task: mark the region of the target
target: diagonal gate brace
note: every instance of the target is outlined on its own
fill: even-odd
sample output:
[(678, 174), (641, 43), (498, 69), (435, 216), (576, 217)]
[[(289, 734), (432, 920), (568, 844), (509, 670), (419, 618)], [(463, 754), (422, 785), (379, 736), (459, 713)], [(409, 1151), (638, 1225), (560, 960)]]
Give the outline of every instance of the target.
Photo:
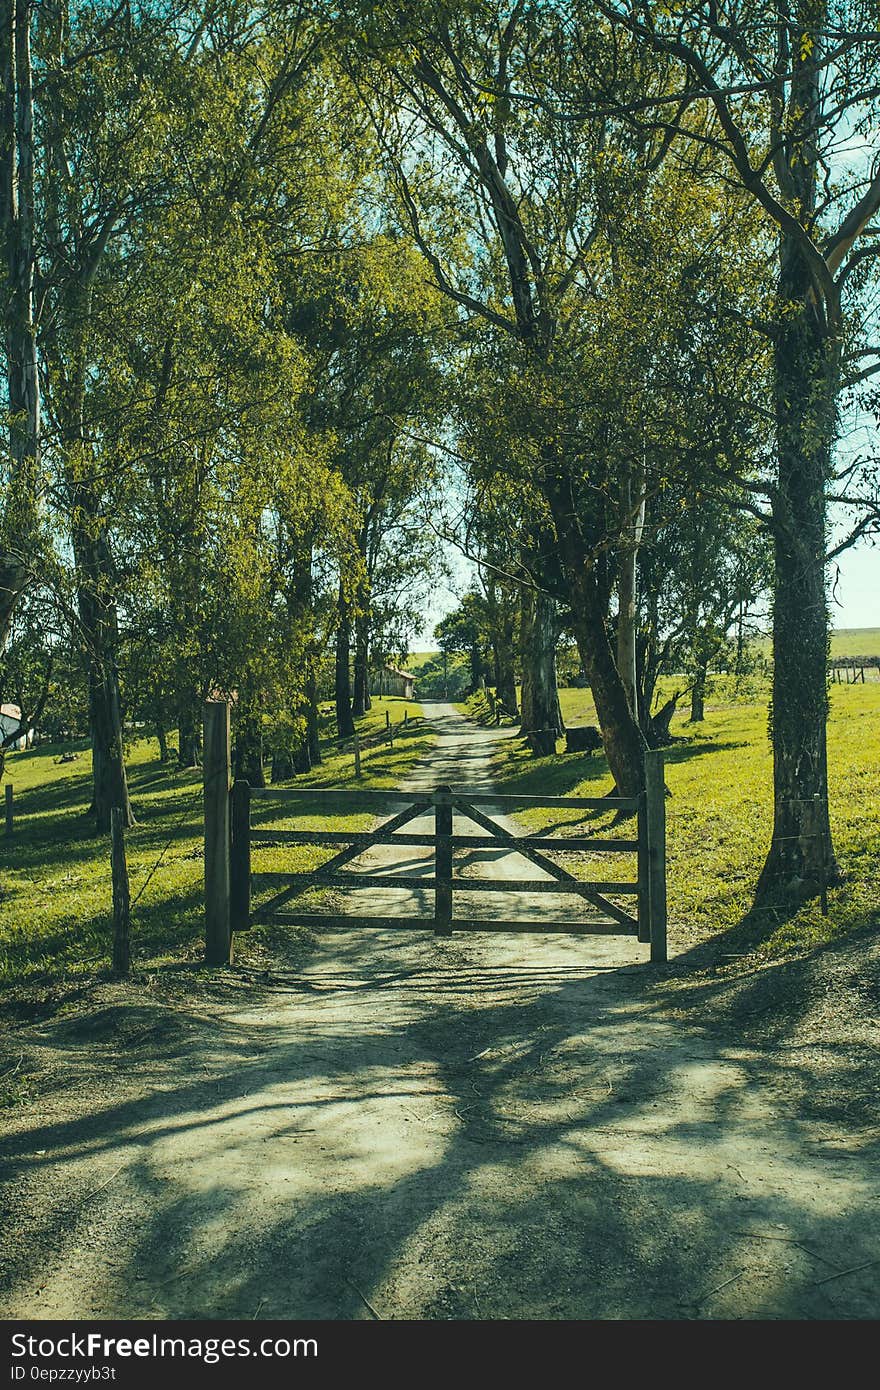
[[(363, 843), (358, 843), (339, 852), (323, 864), (312, 876), (312, 884), (293, 883), (260, 907), (261, 914), (272, 912), (284, 906), (293, 898), (301, 894), (312, 886), (318, 886), (323, 876), (330, 874), (340, 867), (363, 854), (365, 850)], [(395, 816), (376, 827), (375, 834), (388, 835), (430, 809), (430, 801), (424, 800), (415, 803)]]
[[(571, 884), (571, 890), (608, 914), (615, 920), (628, 928), (637, 927), (638, 923), (632, 916), (546, 857), (523, 842), (515, 835), (505, 830), (487, 816), (478, 811), (462, 798), (455, 796), (452, 803), (455, 809), (491, 833), (495, 837), (521, 854), (558, 881)], [(510, 886), (515, 889), (515, 882)]]

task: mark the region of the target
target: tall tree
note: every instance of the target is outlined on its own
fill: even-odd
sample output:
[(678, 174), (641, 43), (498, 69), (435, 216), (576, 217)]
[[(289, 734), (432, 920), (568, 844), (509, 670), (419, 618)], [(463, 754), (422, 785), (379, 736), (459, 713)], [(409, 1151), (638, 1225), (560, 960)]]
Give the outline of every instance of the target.
[[(624, 0), (598, 0), (596, 8), (615, 32), (632, 38), (635, 52), (661, 56), (668, 64), (664, 89), (642, 94), (627, 107), (630, 119), (670, 139), (710, 149), (776, 233), (778, 254), (775, 302), (767, 325), (774, 360), (775, 468), (766, 488), (774, 547), (772, 736), (774, 755), (774, 835), (759, 884), (759, 896), (780, 891), (807, 896), (839, 878), (830, 832), (826, 744), (828, 621), (826, 582), (829, 500), (858, 491), (835, 475), (834, 452), (841, 392), (846, 380), (880, 369), (875, 344), (858, 338), (860, 273), (880, 254), (874, 219), (880, 207), (880, 174), (870, 134), (880, 110), (880, 65), (875, 6), (857, 0), (840, 6), (825, 0), (684, 3), (670, 9)], [(855, 522), (853, 536), (876, 524), (870, 510)]]
[[(593, 692), (611, 770), (621, 794), (633, 794), (642, 788), (644, 742), (614, 660), (592, 549), (579, 523), (568, 439), (560, 431), (558, 358), (564, 353), (569, 307), (584, 291), (587, 257), (598, 226), (591, 194), (590, 161), (597, 132), (582, 125), (564, 142), (536, 104), (516, 104), (520, 90), (555, 85), (571, 58), (553, 6), (492, 4), (436, 15), (429, 7), (415, 6), (404, 17), (382, 5), (365, 22), (370, 48), (368, 62), (352, 60), (396, 181), (402, 211), (440, 289), (467, 314), (475, 316), (509, 339), (508, 358), (517, 364), (508, 381), (509, 392), (525, 392), (533, 405), (534, 477), (551, 515), (571, 594), (573, 626)], [(437, 208), (449, 217), (445, 235), (438, 236)], [(457, 238), (457, 222), (463, 217), (468, 235)]]
[(3, 471), (3, 496), (0, 520), (0, 647), (5, 642), (18, 596), (26, 584), (37, 538), (41, 420), (39, 380), (37, 362), (34, 290), (35, 272), (35, 151), (33, 79), (31, 53), (32, 0), (1, 0), (0, 11), (0, 80), (2, 84), (2, 117), (0, 121), (0, 224), (5, 280), (3, 300), (5, 373), (4, 409), (7, 416), (8, 458)]

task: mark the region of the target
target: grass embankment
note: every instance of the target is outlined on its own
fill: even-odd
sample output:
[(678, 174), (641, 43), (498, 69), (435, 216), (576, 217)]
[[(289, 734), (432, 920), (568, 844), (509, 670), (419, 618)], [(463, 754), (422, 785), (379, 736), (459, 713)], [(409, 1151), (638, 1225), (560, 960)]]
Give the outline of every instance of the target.
[[(12, 840), (0, 840), (3, 870), (0, 888), (0, 986), (7, 987), (93, 973), (109, 965), (111, 898), (108, 837), (96, 835), (86, 814), (91, 792), (90, 754), (86, 744), (72, 744), (13, 754), (7, 760), (6, 779), (14, 784), (15, 829)], [(135, 739), (126, 755), (136, 826), (126, 836), (131, 889), (133, 962), (147, 971), (169, 961), (200, 959), (203, 947), (203, 868), (201, 772), (160, 764), (154, 739)], [(340, 749), (331, 717), (322, 719), (323, 764), (285, 786), (372, 788), (393, 787), (427, 751), (434, 739), (420, 706), (393, 698), (374, 699), (372, 710), (358, 724), (362, 750), (362, 779), (356, 780), (351, 742)], [(328, 857), (329, 849), (287, 846), (254, 851), (254, 869), (306, 869)], [(301, 828), (368, 829), (370, 814), (342, 815), (339, 803), (329, 802), (320, 815), (312, 808), (295, 823)], [(254, 824), (292, 825), (271, 802), (254, 802)], [(395, 727), (393, 750), (384, 739), (386, 709)], [(75, 762), (59, 763), (61, 753), (76, 752)]]
[[(767, 732), (768, 685), (756, 681), (738, 695), (732, 680), (718, 680), (708, 699), (704, 724), (689, 725), (685, 709), (672, 720), (673, 745), (665, 750), (667, 771), (668, 885), (670, 925), (678, 951), (723, 936), (723, 950), (733, 952), (757, 949), (766, 957), (812, 948), (861, 926), (880, 923), (880, 682), (832, 686), (828, 741), (832, 828), (837, 857), (846, 881), (828, 894), (828, 916), (823, 916), (818, 902), (808, 903), (793, 914), (782, 912), (749, 916), (754, 886), (767, 852), (772, 823), (772, 755)], [(499, 749), (494, 770), (498, 791), (536, 795), (603, 795), (611, 785), (605, 757), (600, 754), (535, 759), (520, 740), (507, 740)], [(584, 876), (622, 879), (632, 877), (632, 857), (606, 855), (574, 859), (570, 867)], [(559, 693), (567, 724), (596, 723), (595, 710), (588, 690), (568, 689)], [(548, 824), (549, 811), (530, 811), (517, 817), (530, 828)], [(613, 818), (608, 814), (595, 817), (590, 830), (607, 835)], [(556, 826), (575, 822), (577, 812), (553, 816)], [(481, 706), (472, 700), (466, 708), (471, 717), (480, 717)]]

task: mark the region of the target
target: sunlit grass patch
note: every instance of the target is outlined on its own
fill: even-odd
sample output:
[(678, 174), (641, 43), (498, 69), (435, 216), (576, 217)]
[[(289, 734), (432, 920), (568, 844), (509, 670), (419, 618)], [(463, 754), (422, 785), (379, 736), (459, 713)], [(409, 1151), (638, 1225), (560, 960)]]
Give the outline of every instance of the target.
[[(678, 712), (671, 727), (676, 742), (666, 749), (668, 898), (673, 942), (679, 951), (725, 935), (725, 950), (755, 949), (770, 956), (808, 949), (869, 923), (880, 922), (880, 682), (832, 686), (828, 737), (832, 830), (844, 883), (829, 892), (827, 916), (814, 901), (789, 914), (750, 916), (755, 885), (768, 849), (772, 827), (772, 756), (767, 727), (768, 683), (756, 680), (752, 689), (725, 677), (711, 691), (703, 723), (689, 725), (686, 708)], [(613, 785), (602, 753), (534, 758), (522, 741), (511, 738), (498, 747), (493, 772), (498, 790), (509, 794), (603, 796)], [(564, 719), (570, 724), (596, 722), (590, 692), (577, 689), (560, 691)], [(575, 824), (606, 836), (612, 819), (606, 812), (562, 812), (553, 815), (553, 824), (570, 832)], [(616, 855), (573, 858), (567, 866), (580, 877), (617, 877)], [(548, 811), (528, 808), (517, 814), (518, 823), (533, 833), (548, 826)], [(595, 872), (604, 859), (609, 871)]]
[[(108, 837), (94, 833), (87, 813), (91, 792), (91, 754), (85, 744), (33, 749), (8, 758), (6, 778), (14, 784), (14, 835), (0, 844), (0, 983), (6, 986), (87, 974), (108, 966), (111, 908)], [(158, 745), (150, 738), (136, 738), (127, 751), (127, 766), (137, 825), (127, 833), (127, 853), (132, 899), (132, 941), (135, 966), (149, 970), (170, 961), (201, 959), (203, 943), (202, 773), (158, 762)], [(372, 710), (357, 724), (362, 745), (362, 778), (356, 778), (351, 744), (338, 745), (332, 719), (323, 720), (322, 764), (284, 786), (391, 788), (427, 753), (435, 737), (418, 704), (390, 698), (374, 700)], [(362, 830), (372, 823), (368, 810), (354, 815), (332, 798), (319, 810), (311, 806), (296, 823), (300, 828)], [(319, 846), (288, 846), (273, 856), (256, 858), (254, 868), (309, 869), (326, 860), (333, 851)], [(254, 822), (293, 826), (288, 805), (254, 801)], [(386, 709), (393, 723), (393, 748), (385, 739)], [(62, 753), (76, 753), (76, 761), (60, 763)]]

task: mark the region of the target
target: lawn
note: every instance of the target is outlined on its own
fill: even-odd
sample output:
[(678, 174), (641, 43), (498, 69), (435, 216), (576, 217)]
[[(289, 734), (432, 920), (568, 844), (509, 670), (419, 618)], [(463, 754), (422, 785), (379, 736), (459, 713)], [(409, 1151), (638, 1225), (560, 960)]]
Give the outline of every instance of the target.
[[(14, 834), (2, 842), (2, 880), (0, 884), (0, 986), (49, 982), (60, 977), (98, 971), (109, 963), (110, 911), (109, 838), (95, 834), (86, 815), (90, 794), (90, 755), (86, 744), (67, 744), (9, 755), (5, 780), (14, 784)], [(127, 765), (137, 825), (126, 835), (132, 902), (133, 959), (138, 968), (148, 970), (170, 960), (200, 959), (203, 947), (202, 774), (159, 763), (157, 745), (152, 738), (137, 738), (127, 750)], [(434, 741), (419, 705), (391, 697), (374, 699), (372, 709), (358, 724), (362, 753), (362, 778), (356, 780), (351, 743), (339, 750), (331, 714), (322, 716), (323, 764), (291, 784), (313, 787), (378, 788), (395, 786)], [(309, 868), (330, 853), (313, 846), (255, 852), (254, 869)], [(312, 813), (296, 822), (302, 828), (367, 829), (371, 815), (341, 816), (338, 805), (328, 805), (325, 819)], [(268, 801), (254, 806), (254, 822), (290, 825)], [(394, 747), (390, 749), (384, 735), (386, 710), (394, 725)], [(62, 752), (76, 752), (76, 761), (60, 763)]]
[[(835, 848), (845, 882), (829, 892), (827, 917), (816, 901), (795, 912), (749, 916), (753, 889), (767, 850), (771, 830), (772, 755), (767, 732), (768, 685), (756, 680), (738, 688), (732, 679), (717, 679), (708, 698), (705, 722), (691, 727), (684, 708), (672, 721), (673, 744), (666, 752), (669, 911), (676, 947), (687, 949), (724, 934), (724, 949), (734, 953), (756, 948), (769, 957), (809, 948), (866, 924), (880, 924), (880, 682), (831, 686), (828, 739), (832, 826)], [(604, 795), (611, 781), (603, 755), (558, 755), (536, 760), (520, 740), (510, 740), (500, 748), (493, 771), (499, 791), (537, 795)], [(566, 723), (596, 723), (590, 691), (568, 688), (559, 693)], [(607, 854), (602, 860), (602, 877), (629, 878), (633, 862)], [(522, 823), (536, 830), (548, 812), (522, 812)], [(579, 859), (568, 866), (589, 877), (597, 865)], [(486, 718), (484, 707), (472, 699), (465, 708), (472, 717)], [(611, 815), (597, 817), (592, 828), (601, 833), (611, 827)], [(575, 821), (574, 813), (553, 822)]]

